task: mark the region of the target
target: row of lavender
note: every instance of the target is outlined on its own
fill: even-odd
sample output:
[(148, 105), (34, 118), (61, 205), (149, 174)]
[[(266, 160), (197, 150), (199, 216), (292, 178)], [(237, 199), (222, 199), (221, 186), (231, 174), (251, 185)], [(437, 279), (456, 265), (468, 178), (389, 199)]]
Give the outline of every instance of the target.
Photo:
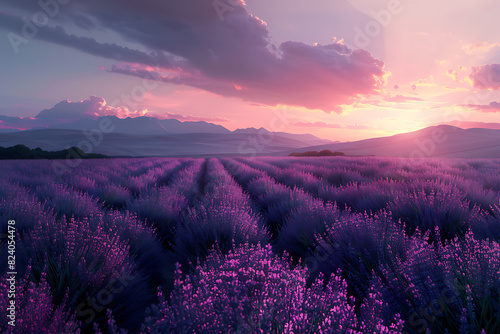
[[(378, 288), (382, 302), (391, 306), (384, 308), (384, 319), (400, 314), (405, 321), (405, 332), (424, 332), (428, 328), (433, 332), (479, 332), (483, 328), (492, 333), (498, 331), (500, 272), (498, 246), (500, 238), (499, 178), (497, 161), (447, 161), (425, 160), (416, 165), (407, 160), (366, 158), (354, 159), (283, 159), (267, 158), (258, 160), (238, 159), (240, 164), (227, 160), (227, 167), (256, 200), (276, 233), (274, 243), (278, 252), (285, 251), (307, 263), (312, 278), (321, 273), (331, 274), (340, 269), (348, 284), (348, 291), (360, 301), (371, 294), (374, 280), (381, 284)], [(283, 189), (284, 184), (293, 190), (287, 194)], [(273, 185), (271, 176), (283, 185)], [(345, 209), (346, 203), (353, 203), (353, 209)], [(377, 166), (379, 173), (374, 175), (373, 166)], [(332, 202), (343, 204), (337, 208)]]
[[(0, 331), (23, 332), (44, 328), (52, 332), (74, 332), (78, 327), (85, 332), (116, 332), (118, 327), (134, 332), (168, 333), (173, 332), (398, 332), (421, 333), (428, 329), (433, 332), (494, 333), (499, 330), (500, 240), (499, 178), (497, 161), (426, 160), (416, 164), (404, 159), (335, 158), (184, 159), (86, 160), (70, 174), (56, 177), (49, 162), (3, 162), (4, 177), (0, 183), (0, 216), (3, 224), (12, 218), (17, 221), (18, 327), (8, 327), (6, 317), (0, 318)], [(7, 287), (4, 278), (0, 293), (0, 307), (3, 313), (7, 307)], [(7, 259), (7, 244), (1, 242), (2, 258)], [(6, 260), (0, 263), (0, 272), (7, 272)]]

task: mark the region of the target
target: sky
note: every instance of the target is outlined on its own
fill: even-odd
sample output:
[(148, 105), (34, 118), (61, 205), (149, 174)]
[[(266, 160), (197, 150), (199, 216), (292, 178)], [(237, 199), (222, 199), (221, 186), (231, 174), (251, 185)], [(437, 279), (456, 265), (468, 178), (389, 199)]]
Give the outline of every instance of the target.
[(429, 0), (257, 0), (143, 0), (85, 0), (1, 0), (0, 8), (0, 129), (43, 127), (84, 117), (111, 115), (122, 117), (146, 116), (215, 123), (232, 130), (251, 127), (294, 133), (310, 133), (329, 140), (351, 141), (412, 131), (438, 124), (449, 124), (465, 128), (480, 127), (500, 129), (500, 26), (497, 19), (500, 3), (493, 0), (443, 0), (438, 2)]

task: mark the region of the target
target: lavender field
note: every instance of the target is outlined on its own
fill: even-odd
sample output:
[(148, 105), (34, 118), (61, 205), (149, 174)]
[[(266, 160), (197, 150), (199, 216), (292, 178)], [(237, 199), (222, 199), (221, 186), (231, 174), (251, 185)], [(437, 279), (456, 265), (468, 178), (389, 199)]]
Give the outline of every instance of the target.
[[(359, 157), (277, 158), (258, 158), (184, 159), (162, 158), (85, 160), (66, 173), (55, 173), (52, 161), (7, 161), (1, 163), (0, 198), (1, 234), (0, 333), (233, 333), (500, 333), (500, 160), (454, 160)], [(9, 289), (8, 257), (12, 255), (12, 240), (15, 244), (16, 285), (16, 327), (8, 326)], [(9, 235), (9, 221), (15, 221), (15, 236)]]

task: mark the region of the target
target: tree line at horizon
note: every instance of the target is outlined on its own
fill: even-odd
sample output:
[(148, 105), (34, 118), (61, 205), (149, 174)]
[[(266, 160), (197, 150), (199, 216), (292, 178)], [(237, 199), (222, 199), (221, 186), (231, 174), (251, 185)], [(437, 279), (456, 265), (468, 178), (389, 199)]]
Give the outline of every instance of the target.
[(67, 149), (56, 151), (45, 151), (38, 147), (34, 149), (30, 149), (30, 148), (24, 145), (16, 145), (11, 147), (0, 147), (0, 160), (32, 159), (74, 159), (78, 158), (85, 159), (92, 159), (107, 158), (107, 156), (102, 154), (90, 153), (86, 153), (78, 147), (72, 147)]

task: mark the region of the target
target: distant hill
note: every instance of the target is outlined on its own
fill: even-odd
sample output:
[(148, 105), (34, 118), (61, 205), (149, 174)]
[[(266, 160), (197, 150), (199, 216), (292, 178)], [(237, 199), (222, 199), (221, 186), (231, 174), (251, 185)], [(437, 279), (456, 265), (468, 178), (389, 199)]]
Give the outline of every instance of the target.
[[(304, 146), (329, 144), (333, 142), (329, 140), (322, 139), (310, 134), (292, 134), (284, 132), (271, 132), (263, 128), (258, 129), (254, 128), (238, 129), (232, 132), (221, 125), (214, 124), (202, 121), (186, 121), (182, 122), (175, 119), (165, 119), (161, 120), (157, 118), (144, 116), (133, 118), (128, 117), (123, 119), (115, 116), (106, 116), (107, 119), (112, 122), (114, 129), (113, 133), (119, 133), (133, 135), (160, 136), (179, 134), (226, 134), (259, 136), (261, 141), (265, 141), (271, 137), (278, 136), (281, 138), (288, 138), (294, 141), (304, 142)], [(75, 122), (55, 125), (47, 129), (82, 130), (98, 129), (100, 121), (105, 117), (101, 117), (97, 119), (83, 118)], [(41, 127), (35, 130), (44, 130)]]
[(76, 147), (73, 147), (59, 151), (45, 151), (40, 148), (30, 149), (29, 147), (22, 145), (16, 145), (16, 146), (5, 148), (0, 146), (0, 160), (27, 159), (84, 159), (107, 158), (107, 156), (100, 154), (88, 154)]
[(386, 137), (369, 139), (359, 141), (304, 147), (298, 150), (288, 150), (280, 153), (279, 155), (287, 155), (294, 152), (301, 153), (309, 151), (317, 151), (326, 150), (343, 152), (348, 155), (366, 155), (393, 157), (429, 157), (452, 158), (500, 158), (500, 130), (484, 129), (480, 128), (462, 129), (457, 127), (446, 125), (439, 125), (426, 128), (413, 132)]
[(10, 133), (15, 132), (19, 132), (22, 130), (14, 129), (6, 128), (8, 129), (0, 129), (0, 133)]
[(329, 150), (324, 150), (320, 151), (309, 151), (301, 153), (294, 152), (294, 153), (289, 154), (289, 156), (300, 157), (313, 157), (332, 156), (344, 156), (346, 155), (342, 152), (333, 152)]
[(265, 138), (271, 134), (284, 138), (288, 138), (292, 140), (297, 140), (301, 141), (305, 143), (311, 143), (311, 145), (321, 145), (335, 143), (331, 141), (319, 138), (311, 134), (292, 134), (284, 132), (271, 132), (263, 128), (255, 129), (257, 128), (247, 128), (245, 129), (238, 129), (232, 132), (235, 134), (243, 134), (256, 135)]
[[(147, 156), (180, 156), (198, 157), (221, 156), (245, 156), (270, 155), (289, 150), (294, 150), (319, 143), (330, 142), (318, 138), (298, 135), (275, 133), (269, 133), (265, 136), (261, 136), (258, 132), (233, 132), (229, 131), (224, 133), (183, 133), (141, 134), (122, 133), (115, 131), (105, 134), (101, 137), (92, 138), (98, 142), (92, 146), (92, 152), (113, 156), (130, 156), (134, 157)], [(12, 133), (0, 133), (0, 145), (7, 146), (22, 144), (32, 148), (39, 147), (45, 150), (60, 150), (68, 147), (77, 146), (83, 142), (88, 143), (92, 140), (87, 137), (88, 131), (69, 129), (44, 129), (42, 130), (30, 130)]]
[[(327, 141), (309, 134), (293, 134), (252, 128), (230, 131), (221, 126), (204, 122), (182, 122), (175, 120), (159, 120), (155, 118), (143, 117), (122, 119), (110, 117), (114, 130), (110, 133), (103, 134), (102, 138), (92, 138), (99, 143), (93, 143), (91, 152), (112, 156), (173, 156), (177, 157), (244, 156), (270, 155), (283, 156), (295, 153), (302, 154), (309, 151), (320, 151), (342, 152), (349, 156), (425, 157), (474, 158), (500, 158), (500, 130), (495, 130), (478, 128), (464, 129), (447, 125), (433, 126), (413, 132), (400, 134), (388, 137), (376, 138), (344, 143)], [(31, 148), (39, 148), (49, 151), (59, 151), (71, 147), (90, 147), (79, 143), (92, 141), (89, 137), (89, 130), (98, 129), (98, 120), (83, 119), (70, 124), (61, 125), (57, 127), (74, 127), (74, 129), (51, 129), (30, 130), (7, 133), (0, 133), (0, 146), (12, 146), (21, 144)]]
[(322, 145), (333, 143), (309, 134), (293, 134), (282, 132), (271, 132), (262, 128), (258, 129), (250, 128), (231, 131), (220, 125), (200, 121), (194, 122), (188, 121), (182, 122), (175, 119), (166, 119), (162, 120), (153, 117), (119, 118), (115, 116), (106, 116), (95, 119), (82, 118), (74, 122), (54, 125), (48, 128), (41, 128), (15, 132), (0, 132), (0, 145), (7, 146), (22, 144), (32, 148), (39, 147), (46, 150), (59, 150), (73, 146), (78, 146), (82, 141), (87, 143), (93, 140), (88, 136), (93, 136), (91, 132), (99, 130), (102, 121), (112, 124), (112, 131), (104, 135), (101, 140), (98, 136), (93, 139), (100, 142), (96, 145), (92, 145), (92, 151), (111, 156), (220, 156), (229, 156), (242, 155), (247, 156), (276, 154), (285, 150), (294, 149), (315, 145)]

